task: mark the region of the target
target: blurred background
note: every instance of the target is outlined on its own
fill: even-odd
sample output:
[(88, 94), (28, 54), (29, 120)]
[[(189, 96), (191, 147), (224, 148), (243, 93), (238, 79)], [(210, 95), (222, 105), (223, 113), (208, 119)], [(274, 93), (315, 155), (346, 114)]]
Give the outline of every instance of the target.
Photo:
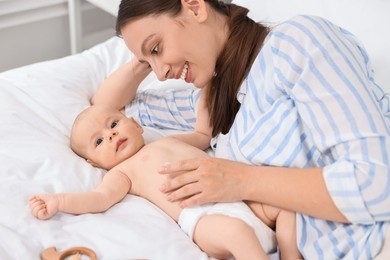
[[(68, 0), (2, 0), (0, 3), (0, 72), (13, 68), (40, 61), (58, 58), (71, 54), (70, 42), (69, 23)], [(82, 48), (86, 49), (114, 35), (115, 17), (90, 3), (86, 1), (80, 1), (80, 20), (82, 35)], [(104, 0), (108, 2), (111, 0)]]
[[(62, 57), (71, 54), (70, 44), (68, 1), (66, 0), (2, 0), (0, 3), (0, 72), (13, 68), (40, 61)], [(114, 35), (114, 31), (115, 17), (86, 1), (80, 1), (81, 24), (82, 28), (83, 40), (82, 48), (85, 49), (98, 43)]]
[[(120, 2), (119, 0), (93, 0), (95, 1), (77, 0), (0, 0), (0, 72), (21, 66), (41, 61), (59, 58), (86, 49), (115, 35), (114, 27), (116, 18), (113, 11), (109, 12), (109, 5), (114, 5)], [(78, 28), (79, 40), (77, 48), (72, 47), (69, 22), (72, 15), (68, 7), (68, 2), (77, 3), (78, 21), (77, 26)], [(232, 0), (226, 0), (227, 3)]]

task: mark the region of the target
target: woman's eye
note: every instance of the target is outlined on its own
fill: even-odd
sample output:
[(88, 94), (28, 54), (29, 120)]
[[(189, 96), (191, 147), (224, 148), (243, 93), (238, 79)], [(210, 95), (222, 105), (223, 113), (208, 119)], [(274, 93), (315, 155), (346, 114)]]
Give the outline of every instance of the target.
[(159, 45), (158, 44), (152, 49), (151, 53), (154, 54), (158, 54), (159, 50)]
[(114, 121), (113, 123), (112, 121), (111, 128), (115, 128), (117, 126), (118, 122), (116, 121)]
[(99, 146), (103, 141), (103, 138), (99, 138), (97, 139), (95, 144), (97, 145), (95, 146)]

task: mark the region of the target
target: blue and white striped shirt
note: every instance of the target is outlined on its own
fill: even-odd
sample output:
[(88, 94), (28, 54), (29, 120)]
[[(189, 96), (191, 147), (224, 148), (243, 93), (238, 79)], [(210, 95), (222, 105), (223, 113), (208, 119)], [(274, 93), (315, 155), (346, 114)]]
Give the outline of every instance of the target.
[[(374, 81), (367, 54), (362, 46), (352, 34), (319, 17), (309, 16), (297, 16), (275, 27), (267, 37), (238, 96), (241, 106), (229, 133), (222, 138), (217, 139), (217, 147), (226, 139), (228, 158), (256, 165), (266, 165), (303, 168), (312, 167), (322, 167), (324, 179), (328, 190), (335, 204), (352, 224), (341, 224), (314, 218), (297, 212), (297, 239), (299, 248), (305, 259), (371, 259), (380, 251), (390, 219), (390, 95), (386, 95)], [(193, 127), (194, 119), (184, 119), (189, 128)], [(146, 104), (151, 110), (146, 113), (154, 113), (152, 104)], [(169, 126), (175, 128), (176, 122)], [(160, 108), (166, 106), (160, 103)]]
[(159, 89), (159, 88), (143, 90), (143, 91), (137, 93), (133, 101), (126, 106), (126, 115), (134, 117), (134, 119), (142, 125), (162, 129), (171, 129), (183, 131), (190, 131), (194, 130), (196, 119), (196, 113), (201, 91), (200, 89), (186, 87), (182, 89), (172, 88), (173, 89), (165, 88)]
[(372, 259), (380, 250), (390, 217), (390, 95), (385, 96), (382, 90), (375, 84), (367, 56), (363, 48), (353, 35), (323, 19), (311, 16), (298, 16), (274, 28), (267, 38), (241, 90), (245, 95), (242, 101), (240, 110), (228, 135), (230, 154), (233, 159), (256, 165), (267, 165), (304, 168), (309, 167), (324, 167), (323, 174), (329, 192), (336, 205), (352, 224), (348, 225), (321, 220), (301, 214), (297, 214), (297, 226), (298, 246), (305, 259)]

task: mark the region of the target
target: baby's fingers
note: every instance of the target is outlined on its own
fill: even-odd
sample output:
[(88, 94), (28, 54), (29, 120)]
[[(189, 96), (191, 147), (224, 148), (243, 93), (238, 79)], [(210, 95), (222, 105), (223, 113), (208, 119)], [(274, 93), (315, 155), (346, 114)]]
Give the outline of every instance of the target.
[(34, 216), (40, 219), (45, 219), (44, 217), (47, 213), (47, 211), (46, 204), (37, 202), (30, 206), (31, 207), (31, 211), (33, 215)]
[(50, 218), (45, 201), (39, 198), (32, 198), (31, 200), (30, 198), (29, 204), (31, 211), (32, 215), (37, 218), (43, 220)]
[(31, 199), (29, 201), (29, 205), (31, 209), (32, 209), (39, 205), (43, 203), (41, 200)]
[(35, 196), (31, 196), (29, 199), (29, 202), (30, 204), (37, 201), (41, 200), (39, 196), (37, 195), (33, 195)]

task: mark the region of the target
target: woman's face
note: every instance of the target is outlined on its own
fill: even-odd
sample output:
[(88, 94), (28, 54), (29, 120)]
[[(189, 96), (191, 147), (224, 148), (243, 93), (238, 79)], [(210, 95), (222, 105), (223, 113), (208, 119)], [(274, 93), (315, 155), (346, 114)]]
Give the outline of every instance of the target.
[(164, 14), (156, 16), (146, 16), (129, 22), (122, 27), (121, 33), (127, 46), (136, 56), (140, 61), (149, 63), (159, 80), (163, 80), (175, 78), (184, 80), (193, 83), (197, 88), (202, 88), (208, 84), (214, 73), (216, 60), (223, 47), (225, 39), (220, 31), (218, 34), (214, 28), (218, 25), (203, 12), (211, 11), (204, 6), (193, 10), (183, 5), (183, 9), (179, 15), (174, 17)]

